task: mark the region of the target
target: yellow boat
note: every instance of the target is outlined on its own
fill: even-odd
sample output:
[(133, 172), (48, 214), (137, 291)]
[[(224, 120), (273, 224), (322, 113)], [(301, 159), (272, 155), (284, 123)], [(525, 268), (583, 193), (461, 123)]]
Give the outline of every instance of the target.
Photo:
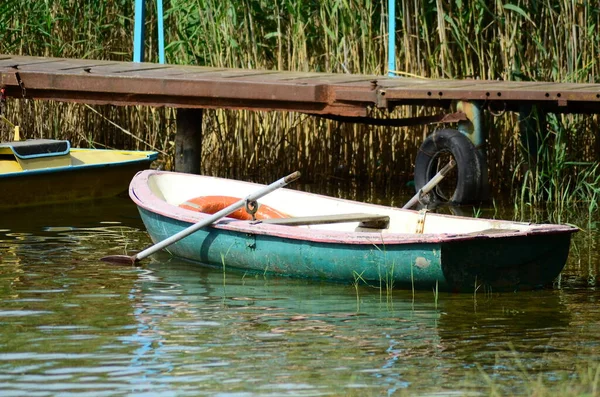
[(157, 153), (150, 151), (133, 151), (71, 148), (68, 140), (35, 139), (31, 140), (6, 142), (0, 143), (0, 209), (82, 201), (116, 196), (126, 191), (133, 176), (138, 172), (149, 167), (151, 162), (157, 159)]

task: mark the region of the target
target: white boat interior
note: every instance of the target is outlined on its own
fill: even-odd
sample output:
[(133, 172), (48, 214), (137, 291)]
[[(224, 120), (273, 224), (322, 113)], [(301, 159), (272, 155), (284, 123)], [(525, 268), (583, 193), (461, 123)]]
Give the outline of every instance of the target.
[[(363, 203), (281, 188), (261, 198), (258, 202), (269, 206), (288, 214), (292, 217), (308, 217), (353, 214), (373, 214), (389, 216), (389, 227), (381, 229), (362, 227), (359, 221), (298, 226), (314, 229), (351, 232), (356, 231), (368, 231), (381, 233), (466, 234), (484, 234), (526, 231), (540, 225), (509, 221), (462, 217), (444, 215), (423, 211), (416, 211)], [(155, 196), (176, 207), (195, 197), (216, 195), (243, 198), (259, 189), (264, 185), (213, 177), (172, 173), (158, 173), (149, 177), (149, 187)]]

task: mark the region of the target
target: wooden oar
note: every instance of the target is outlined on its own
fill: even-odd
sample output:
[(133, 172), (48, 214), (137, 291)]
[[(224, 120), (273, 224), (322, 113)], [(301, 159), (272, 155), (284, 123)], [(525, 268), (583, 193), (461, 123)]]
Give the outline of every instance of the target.
[(233, 204), (221, 210), (197, 223), (154, 245), (132, 256), (122, 255), (113, 255), (104, 257), (99, 260), (113, 263), (122, 264), (129, 264), (133, 265), (139, 261), (156, 252), (176, 242), (200, 229), (217, 221), (244, 206), (248, 202), (255, 201), (271, 192), (288, 184), (296, 180), (300, 177), (300, 172), (297, 171), (289, 175), (276, 181), (269, 185), (264, 187)]
[(426, 194), (430, 192), (434, 187), (438, 185), (441, 181), (456, 164), (457, 163), (452, 158), (449, 163), (445, 166), (426, 184), (401, 208), (408, 209), (414, 206), (418, 201), (421, 196)]

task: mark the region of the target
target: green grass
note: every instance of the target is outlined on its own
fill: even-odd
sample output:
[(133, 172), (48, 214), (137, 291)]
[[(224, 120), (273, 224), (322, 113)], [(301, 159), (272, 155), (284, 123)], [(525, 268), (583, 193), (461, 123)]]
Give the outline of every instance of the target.
[(582, 208), (587, 209), (588, 219), (582, 226), (590, 227), (598, 208), (598, 200), (600, 196), (600, 169), (597, 161), (587, 161), (575, 160), (570, 152), (577, 147), (582, 134), (577, 125), (570, 117), (550, 115), (546, 133), (537, 135), (537, 146), (532, 154), (529, 162), (522, 161), (519, 168), (523, 170), (520, 183), (521, 187), (515, 193), (514, 201), (516, 214), (522, 219), (535, 219), (538, 212), (543, 211), (548, 220), (556, 222), (566, 222), (570, 213), (574, 214), (580, 212)]

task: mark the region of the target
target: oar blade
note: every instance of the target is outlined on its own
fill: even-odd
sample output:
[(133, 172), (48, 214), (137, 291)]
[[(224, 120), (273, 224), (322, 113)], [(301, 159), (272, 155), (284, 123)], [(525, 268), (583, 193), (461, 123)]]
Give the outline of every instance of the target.
[(119, 255), (110, 255), (100, 258), (101, 262), (102, 261), (114, 264), (118, 264), (127, 265), (133, 266), (137, 264), (138, 260), (135, 256)]

